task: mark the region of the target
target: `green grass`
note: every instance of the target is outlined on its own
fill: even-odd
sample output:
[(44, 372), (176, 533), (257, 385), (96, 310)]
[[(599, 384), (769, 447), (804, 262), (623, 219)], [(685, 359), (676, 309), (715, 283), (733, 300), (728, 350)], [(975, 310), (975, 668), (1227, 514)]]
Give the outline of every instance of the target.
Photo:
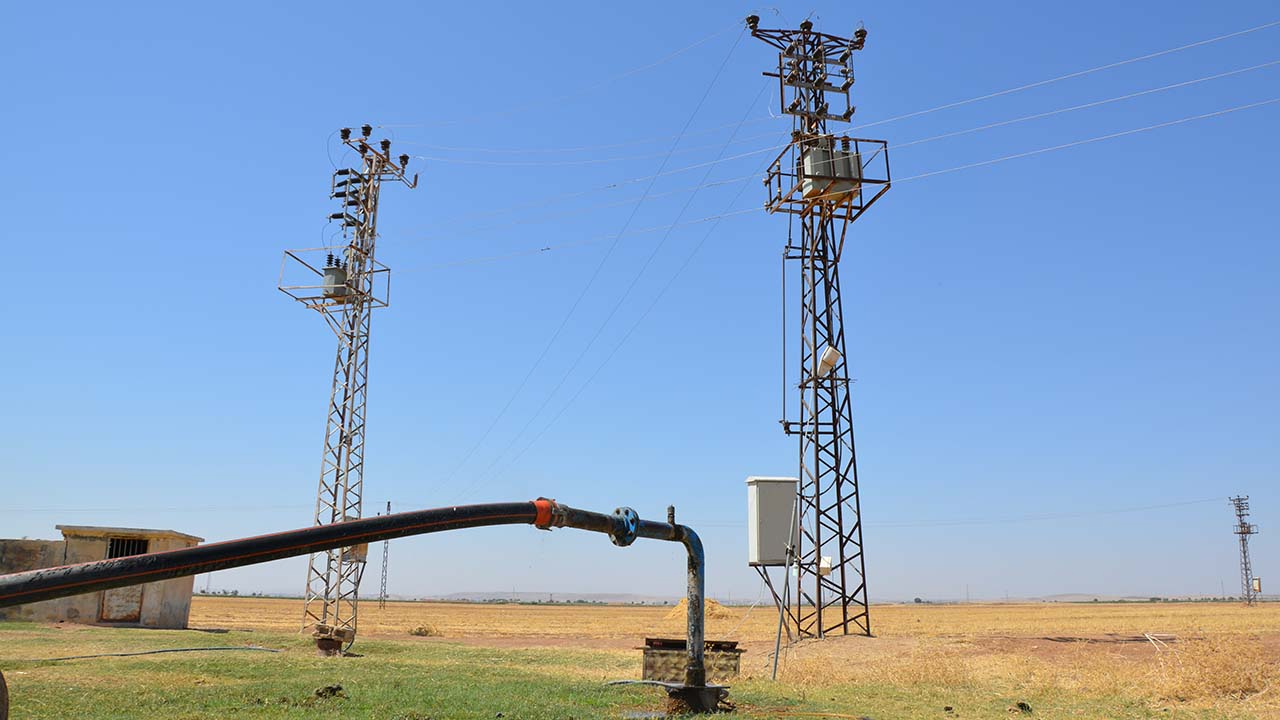
[[(348, 720), (408, 720), (503, 717), (510, 720), (612, 718), (662, 709), (662, 693), (643, 687), (604, 687), (604, 679), (637, 677), (639, 652), (489, 649), (414, 638), (362, 641), (357, 647), (362, 657), (318, 658), (308, 637), (254, 632), (218, 633), (75, 627), (60, 628), (23, 623), (0, 623), (0, 666), (10, 686), (12, 720), (62, 719), (333, 718)], [(883, 720), (906, 718), (1225, 718), (1229, 716), (1185, 708), (1161, 709), (1123, 698), (1077, 697), (1057, 691), (1022, 688), (903, 686), (843, 686), (814, 690), (796, 689), (761, 680), (744, 680), (733, 687), (731, 699), (740, 705), (740, 716), (782, 717), (805, 712), (841, 713)], [(280, 653), (248, 652), (207, 652), (43, 662), (34, 658), (91, 653), (225, 645), (260, 645), (284, 650)], [(339, 684), (345, 697), (319, 698), (316, 689)], [(1031, 704), (1033, 715), (1010, 714), (1009, 707), (1020, 700)]]

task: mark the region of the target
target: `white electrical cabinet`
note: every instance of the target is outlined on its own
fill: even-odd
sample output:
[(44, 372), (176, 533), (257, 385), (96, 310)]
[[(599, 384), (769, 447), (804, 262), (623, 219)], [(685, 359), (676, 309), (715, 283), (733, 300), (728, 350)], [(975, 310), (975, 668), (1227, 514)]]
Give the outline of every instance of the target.
[(753, 476), (746, 479), (748, 494), (748, 563), (752, 566), (785, 566), (789, 531), (794, 531), (791, 543), (794, 547), (798, 543), (799, 529), (793, 521), (798, 480), (794, 478), (780, 477), (759, 477)]

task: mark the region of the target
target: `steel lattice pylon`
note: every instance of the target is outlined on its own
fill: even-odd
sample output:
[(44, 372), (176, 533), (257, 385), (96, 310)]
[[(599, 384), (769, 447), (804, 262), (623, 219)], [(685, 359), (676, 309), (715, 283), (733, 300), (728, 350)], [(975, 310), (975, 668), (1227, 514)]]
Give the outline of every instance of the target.
[[(379, 609), (385, 608), (387, 597), (388, 566), (389, 554), (389, 540), (383, 542), (382, 556), (381, 579), (379, 597)], [(386, 514), (391, 515), (391, 503), (387, 500), (386, 507)]]
[(1233, 505), (1238, 520), (1233, 532), (1238, 535), (1240, 551), (1240, 568), (1242, 588), (1242, 597), (1246, 604), (1252, 605), (1261, 588), (1255, 588), (1255, 579), (1252, 571), (1249, 547), (1249, 537), (1258, 532), (1257, 526), (1248, 522), (1249, 510), (1249, 496), (1237, 496), (1228, 499)]
[[(838, 266), (849, 225), (888, 190), (890, 183), (886, 142), (828, 134), (827, 121), (849, 122), (854, 111), (848, 97), (853, 81), (852, 56), (863, 47), (867, 32), (859, 28), (852, 40), (815, 31), (807, 20), (798, 30), (761, 30), (754, 16), (747, 21), (753, 35), (780, 50), (777, 71), (764, 74), (778, 79), (780, 109), (793, 117), (792, 142), (772, 164), (765, 179), (768, 212), (793, 214), (799, 227), (799, 242), (790, 236), (783, 261), (798, 261), (801, 275), (800, 319), (801, 327), (799, 390), (799, 417), (794, 421), (782, 419), (784, 431), (799, 436), (798, 547), (791, 548), (789, 565), (795, 569), (795, 595), (772, 593), (781, 613), (785, 613), (789, 635), (822, 637), (832, 632), (870, 634), (861, 516)], [(832, 109), (830, 101), (843, 96), (843, 108)], [(764, 567), (758, 570), (773, 589)]]
[[(342, 142), (360, 155), (360, 167), (335, 170), (331, 184), (331, 197), (340, 202), (340, 211), (330, 215), (330, 221), (340, 223), (344, 246), (286, 251), (279, 288), (311, 309), (319, 311), (339, 339), (329, 400), (321, 471), (317, 491), (314, 521), (317, 526), (361, 518), (362, 514), (365, 430), (371, 310), (388, 305), (387, 295), (378, 293), (390, 270), (375, 259), (379, 194), (383, 180), (398, 181), (415, 188), (418, 177), (409, 180), (404, 172), (409, 156), (401, 155), (398, 163), (390, 157), (390, 141), (382, 140), (378, 148), (370, 143), (371, 126), (365, 125), (360, 138), (352, 138), (349, 129), (341, 130)], [(363, 544), (311, 555), (305, 588), (303, 629), (312, 628), (318, 647), (333, 654), (352, 644), (356, 635), (359, 588), (368, 550)], [(303, 284), (286, 284), (285, 274), (299, 265), (320, 278)], [(307, 256), (323, 252), (323, 264)]]

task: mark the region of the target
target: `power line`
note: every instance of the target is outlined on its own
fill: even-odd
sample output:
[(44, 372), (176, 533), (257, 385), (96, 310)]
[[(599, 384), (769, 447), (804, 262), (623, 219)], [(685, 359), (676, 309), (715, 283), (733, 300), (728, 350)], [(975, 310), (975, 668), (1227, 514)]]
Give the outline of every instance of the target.
[[(614, 156), (564, 161), (555, 161), (549, 162), (537, 161), (506, 163), (501, 165), (519, 167), (531, 167), (597, 164), (635, 160), (651, 159), (665, 156), (665, 151), (638, 155)], [(457, 152), (483, 152), (499, 155), (522, 155), (536, 153), (541, 154), (551, 152), (542, 149), (480, 150), (465, 150), (409, 141), (400, 141), (404, 145), (424, 146), (433, 149)], [(464, 158), (445, 158), (429, 156), (416, 156), (421, 159), (447, 163), (466, 164), (499, 164), (491, 162), (474, 160)], [(672, 153), (678, 155), (702, 150), (723, 148), (725, 143), (716, 143), (679, 148)], [(776, 135), (776, 131), (752, 135), (734, 140), (731, 144), (738, 144)], [(571, 154), (566, 151), (556, 154)], [(738, 128), (736, 123), (733, 127)]]
[(575, 92), (556, 97), (542, 99), (495, 113), (491, 112), (478, 113), (465, 117), (431, 123), (385, 123), (377, 125), (378, 128), (427, 128), (459, 124), (481, 118), (492, 118), (503, 117), (544, 105), (562, 102), (580, 97), (625, 78), (664, 64), (697, 47), (740, 27), (740, 21), (729, 25), (668, 54), (657, 60), (627, 70), (586, 86)]
[[(906, 143), (890, 146), (897, 148), (970, 133), (978, 131), (1098, 106), (1223, 78), (1273, 66), (1280, 61), (1273, 61), (1247, 67), (1106, 99), (984, 125), (965, 130), (948, 133)], [(450, 164), (483, 165), (513, 167), (545, 167), (591, 165), (661, 157), (661, 153), (548, 162), (511, 162), (491, 160), (416, 155), (416, 159)], [(853, 131), (875, 126), (961, 104), (965, 104), (1066, 78), (1097, 71), (1091, 70), (1009, 90), (917, 112), (853, 127)], [(669, 171), (673, 173), (705, 167), (710, 164), (731, 161), (786, 147), (785, 144), (771, 146), (728, 157), (720, 157), (709, 163), (699, 163)], [(723, 146), (716, 144), (679, 149), (676, 153), (683, 153)], [(517, 150), (492, 150), (488, 152), (509, 154), (537, 152), (541, 150)], [(734, 142), (743, 142), (775, 135), (775, 133), (761, 133)], [(625, 183), (650, 178), (647, 176), (620, 182)], [(1190, 45), (1160, 53), (1164, 54), (1195, 45)], [(615, 186), (620, 183), (614, 183), (604, 188)], [(404, 142), (411, 145), (416, 143)]]
[(897, 150), (912, 146), (1032, 120), (1095, 107), (1210, 81), (1274, 66), (1280, 63), (1280, 59), (1220, 73), (1100, 100), (987, 124), (963, 130), (938, 135), (898, 144), (891, 144), (890, 148)]
[[(889, 521), (867, 524), (878, 527), (895, 528), (945, 527), (968, 525), (993, 525), (1088, 517), (1139, 512), (1221, 502), (1221, 498), (1216, 497), (1143, 506), (1063, 513), (1044, 513), (976, 519), (923, 521)], [(247, 504), (230, 506), (191, 508), (200, 511), (210, 511), (239, 512), (247, 510), (280, 509), (292, 509), (311, 506), (265, 506)], [(4, 508), (8, 512), (111, 512), (122, 508)], [(699, 527), (716, 528), (730, 528), (743, 527), (745, 523), (714, 523), (698, 522)], [(687, 265), (687, 261), (650, 304), (649, 309), (653, 308)], [(418, 500), (396, 500), (397, 504), (409, 507), (429, 507), (436, 499), (429, 502)], [(158, 507), (132, 507), (127, 510), (143, 512), (170, 511), (176, 508)], [(647, 314), (647, 309), (632, 327), (637, 327)], [(690, 260), (701, 247), (701, 242), (688, 256)], [(710, 231), (704, 239), (710, 238)]]
[(928, 114), (1051, 84), (1134, 63), (1147, 60), (1241, 36), (1280, 25), (1280, 19), (1246, 29), (1143, 55), (1015, 87), (892, 117), (858, 126), (854, 129), (870, 127)]
[[(871, 122), (853, 126), (853, 130), (877, 126), (1020, 92), (1130, 64), (1147, 60), (1253, 33), (1280, 25), (1280, 19), (1242, 30), (1217, 36), (1139, 56), (1029, 83)], [(678, 136), (664, 135), (614, 143), (558, 148), (491, 148), (487, 147), (427, 145), (440, 150), (504, 154), (521, 154), (582, 152), (640, 145), (658, 141), (672, 139)], [(738, 126), (740, 123), (727, 123), (691, 133), (684, 133), (685, 137), (716, 133), (723, 129)], [(401, 125), (381, 125), (378, 127), (427, 127), (426, 123)], [(770, 116), (744, 121), (748, 124), (776, 120)], [(728, 30), (707, 37), (695, 44), (700, 44)], [(407, 144), (426, 144), (400, 141)], [(646, 67), (651, 67), (662, 63), (654, 63)]]
[(924, 173), (894, 181), (895, 182), (905, 182), (994, 164), (1102, 141), (1185, 123), (1197, 120), (1210, 118), (1280, 102), (1280, 97), (1216, 111), (1187, 117), (1134, 129), (1109, 134), (1000, 157), (989, 160)]
[[(570, 242), (494, 255), (477, 257), (402, 270), (397, 273), (413, 272), (443, 269), (478, 264), (486, 264), (504, 260), (594, 244), (618, 236), (611, 233)], [(749, 208), (728, 213), (712, 215), (674, 224), (667, 224), (628, 231), (624, 236), (631, 236), (663, 231), (673, 228), (695, 225), (736, 215), (740, 215), (756, 211), (759, 208)]]
[[(566, 154), (631, 147), (676, 139), (674, 135), (662, 135), (611, 143), (562, 147), (516, 148), (502, 148), (475, 146), (462, 146), (440, 145), (409, 141), (400, 141), (405, 144), (411, 144), (444, 151), (518, 155), (523, 154)], [(735, 121), (684, 134), (685, 138), (714, 134), (720, 134), (723, 130), (738, 126)], [(777, 117), (767, 116), (749, 120), (744, 124), (776, 120)], [(745, 141), (752, 138), (766, 136), (763, 134), (741, 139)]]
[[(891, 145), (892, 149), (899, 150), (918, 145), (1010, 125), (1100, 106), (1241, 74), (1274, 66), (1280, 63), (1280, 59), (1268, 62), (1180, 82), (1099, 100), (1005, 120)], [(536, 218), (519, 220), (485, 226), (474, 226), (458, 234), (471, 235), (488, 230), (522, 225), (584, 214), (594, 210), (630, 204), (635, 198), (594, 204), (563, 212), (546, 215)], [(738, 177), (650, 194), (650, 199), (711, 187), (729, 184), (756, 177), (751, 175)], [(510, 253), (496, 258), (521, 256), (542, 251), (541, 250)], [(440, 266), (454, 266), (452, 262)]]
[[(655, 182), (651, 180), (617, 235), (613, 239), (608, 249), (595, 268), (588, 280), (516, 389), (480, 437), (445, 479), (446, 483), (467, 462), (505, 415), (557, 340), (599, 276), (635, 217)], [(738, 35), (682, 128), (681, 134), (688, 129), (717, 82), (745, 33), (744, 29)], [(680, 141), (677, 137), (659, 167), (659, 172), (654, 178), (661, 174)]]
[[(994, 518), (924, 521), (886, 521), (865, 523), (869, 526), (891, 529), (896, 528), (919, 528), (1015, 524), (1029, 522), (1051, 521), (1143, 512), (1221, 502), (1219, 498), (1206, 498), (1142, 506), (1061, 513), (1042, 513), (1013, 516), (1006, 515)], [(746, 523), (713, 523), (699, 522), (698, 527), (715, 528), (737, 528), (744, 527)]]
[[(1238, 111), (1280, 102), (1279, 97), (1268, 100), (1188, 117), (1135, 129), (1010, 155), (990, 160), (922, 174), (894, 181), (901, 183), (956, 171), (978, 167), (1101, 141), (1207, 118), (1219, 116)], [(596, 369), (550, 421), (523, 449), (506, 464), (507, 470), (537, 442), (576, 400), (590, 383), (607, 364), (648, 314), (682, 271), (716, 226), (714, 224), (703, 239), (651, 304), (608, 355), (597, 365)], [(728, 211), (712, 217), (718, 225), (719, 219), (745, 213), (760, 212), (760, 208), (750, 208), (742, 210)], [(744, 186), (734, 200), (741, 195)], [(480, 477), (487, 473), (487, 468)]]
[(909, 528), (998, 525), (1028, 522), (1049, 521), (1139, 512), (1220, 502), (1220, 498), (1203, 499), (1134, 507), (1078, 512), (1034, 514), (1014, 517), (975, 519), (927, 521), (918, 522), (914, 521), (867, 523), (872, 526), (887, 528)]
[[(503, 450), (495, 456), (495, 460), (478, 478), (487, 473), (507, 450), (513, 447), (542, 412), (576, 369), (620, 309), (669, 238), (672, 230), (684, 216), (696, 195), (696, 191), (687, 196), (686, 201), (677, 215), (676, 223), (668, 227), (661, 240), (656, 244), (607, 315), (557, 383), (547, 395), (526, 423)], [(749, 107), (753, 107), (767, 88), (766, 85), (753, 99)], [(714, 168), (708, 168), (702, 179), (701, 184), (705, 184)], [(736, 128), (722, 148), (721, 153), (728, 147), (737, 131)], [(728, 204), (732, 205), (742, 193), (741, 189)], [(741, 120), (746, 121), (746, 113)]]
[[(988, 165), (1069, 148), (1184, 123), (1223, 115), (1280, 102), (1280, 97), (1262, 101), (1119, 132), (1004, 156), (988, 160), (932, 171), (894, 180), (896, 184)], [(475, 264), (483, 264), (592, 244), (612, 236), (599, 236), (584, 240), (503, 254), (466, 259), (417, 268), (412, 268), (408, 271), (449, 268)], [(671, 227), (694, 225), (753, 212), (760, 209), (752, 207), (713, 215), (673, 225), (664, 225), (633, 231), (629, 234), (641, 234), (665, 230)]]
[[(538, 167), (583, 165), (634, 159), (650, 159), (659, 155), (636, 156), (621, 158), (592, 159), (545, 163), (541, 162), (532, 163), (514, 162), (507, 162), (495, 160), (467, 160), (415, 155), (414, 158), (426, 161), (461, 164), (514, 167)], [(774, 145), (727, 157), (713, 161), (698, 163), (651, 175), (619, 182), (614, 184), (623, 184), (652, 179), (743, 158), (780, 149), (785, 146)], [(663, 157), (669, 157), (670, 153), (666, 153)]]
[[(851, 130), (857, 130), (889, 123), (1015, 93), (1065, 80), (1210, 44), (1271, 28), (1280, 24), (1278, 20), (1242, 30), (1218, 36), (1109, 64), (1098, 66), (995, 92), (977, 96), (856, 126)], [(529, 207), (536, 207), (651, 179), (658, 176), (641, 176), (617, 181), (600, 186), (542, 198), (502, 209), (486, 211), (485, 216), (505, 214)], [(507, 152), (536, 152), (536, 149), (489, 149), (472, 147), (467, 151)], [(578, 149), (585, 150), (627, 146), (634, 143), (616, 143), (606, 146), (582, 146)], [(672, 170), (667, 174), (673, 174), (706, 166), (702, 163)], [(731, 122), (696, 134), (702, 134), (733, 126)], [(753, 154), (749, 153), (721, 160), (727, 162)], [(746, 121), (753, 122), (775, 119), (771, 117)], [(668, 135), (650, 140), (665, 139)], [(648, 142), (644, 140), (635, 143)]]

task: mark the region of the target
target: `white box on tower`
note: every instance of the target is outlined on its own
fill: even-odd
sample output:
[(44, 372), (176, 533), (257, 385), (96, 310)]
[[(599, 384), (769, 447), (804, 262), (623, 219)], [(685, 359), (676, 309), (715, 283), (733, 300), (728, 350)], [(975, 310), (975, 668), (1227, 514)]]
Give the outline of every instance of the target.
[(793, 547), (798, 544), (799, 530), (794, 521), (795, 507), (798, 479), (785, 477), (761, 477), (753, 476), (746, 479), (748, 491), (748, 563), (753, 566), (785, 566), (789, 531), (793, 532), (791, 543)]

